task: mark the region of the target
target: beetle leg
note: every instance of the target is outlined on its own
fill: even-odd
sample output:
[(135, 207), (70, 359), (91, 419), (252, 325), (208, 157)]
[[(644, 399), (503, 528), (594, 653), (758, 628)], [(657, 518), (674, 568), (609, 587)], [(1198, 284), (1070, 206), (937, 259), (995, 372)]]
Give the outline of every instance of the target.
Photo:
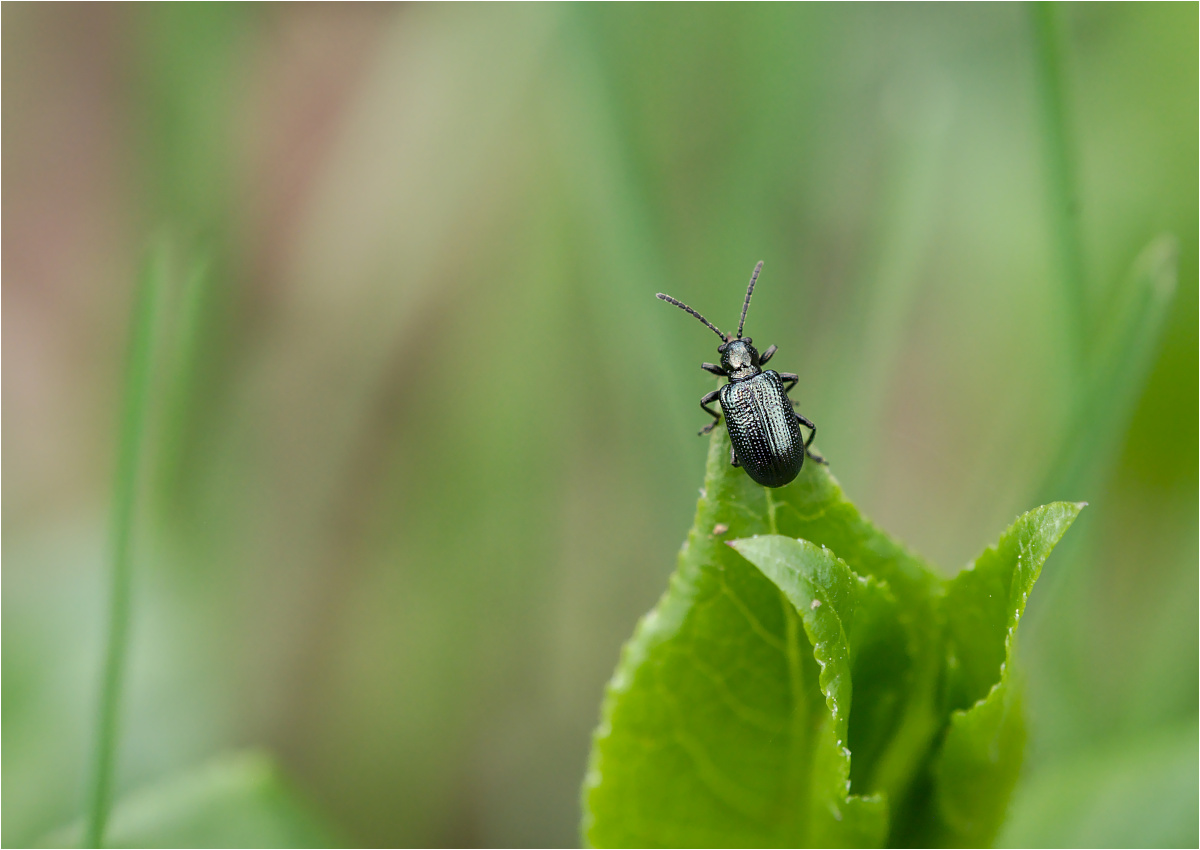
[(776, 352), (778, 347), (776, 345), (772, 345), (762, 353), (759, 359), (759, 364), (762, 365), (766, 363)]
[(700, 365), (702, 369), (716, 375), (723, 377), (728, 377), (728, 374), (721, 366), (705, 362)]
[(809, 428), (811, 432), (808, 438), (805, 442), (805, 451), (808, 457), (812, 458), (816, 462), (824, 465), (828, 465), (828, 461), (821, 456), (811, 451), (810, 446), (815, 439), (816, 431), (816, 425), (804, 416), (797, 413), (795, 414), (798, 421)]
[(742, 467), (736, 456), (733, 446), (731, 444), (730, 451), (730, 462), (731, 466), (736, 467)]
[(785, 393), (789, 392), (795, 387), (799, 380), (798, 374), (792, 373), (780, 372), (780, 377), (784, 385)]
[(703, 397), (700, 402), (701, 408), (707, 413), (713, 417), (714, 421), (703, 428), (698, 434), (702, 436), (712, 431), (720, 421), (720, 414), (706, 406), (719, 398), (719, 390), (714, 390)]

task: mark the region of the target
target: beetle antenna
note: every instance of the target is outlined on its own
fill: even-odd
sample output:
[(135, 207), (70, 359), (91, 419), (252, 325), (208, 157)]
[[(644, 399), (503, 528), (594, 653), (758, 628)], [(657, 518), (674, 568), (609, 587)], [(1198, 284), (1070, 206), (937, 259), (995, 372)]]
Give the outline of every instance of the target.
[(728, 341), (728, 337), (715, 326), (699, 313), (692, 308), (672, 297), (662, 293), (657, 293), (656, 297), (660, 299), (684, 310), (698, 319), (726, 342)]
[(750, 303), (755, 284), (763, 266), (763, 262), (761, 259), (755, 267), (747, 289), (737, 333), (737, 338), (741, 340), (744, 324)]

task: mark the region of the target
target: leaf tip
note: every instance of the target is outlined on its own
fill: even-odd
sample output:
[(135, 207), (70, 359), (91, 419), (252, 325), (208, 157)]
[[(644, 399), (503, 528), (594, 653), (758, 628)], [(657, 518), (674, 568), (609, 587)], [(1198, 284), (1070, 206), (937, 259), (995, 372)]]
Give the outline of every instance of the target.
[(759, 534), (754, 534), (747, 538), (738, 538), (724, 541), (726, 544), (740, 553), (743, 545), (758, 538)]

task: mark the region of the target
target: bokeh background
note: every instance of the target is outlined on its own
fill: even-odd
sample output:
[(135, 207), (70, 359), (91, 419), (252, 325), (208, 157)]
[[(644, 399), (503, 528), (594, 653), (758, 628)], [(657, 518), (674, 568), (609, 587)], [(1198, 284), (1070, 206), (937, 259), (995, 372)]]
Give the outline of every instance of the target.
[[(697, 366), (716, 357), (711, 333), (652, 297), (665, 290), (731, 327), (753, 263), (766, 261), (747, 329), (802, 379), (796, 394), (837, 477), (871, 517), (952, 574), (1034, 503), (1062, 497), (1091, 503), (1036, 589), (1021, 636), (1032, 740), (1006, 843), (1192, 845), (1197, 842), (1197, 154), (1197, 7), (1193, 4), (1070, 5), (1057, 11), (1067, 170), (1054, 172), (1033, 11), (1023, 5), (21, 5), (3, 6), (3, 844), (24, 846), (82, 817), (103, 647), (114, 468), (136, 278), (150, 245), (168, 245), (172, 272), (160, 323), (137, 519), (134, 607), (117, 772), (118, 798), (152, 792), (248, 747), (274, 761), (296, 803), (344, 843), (380, 845), (572, 845), (578, 841), (579, 789), (603, 687), (623, 641), (662, 591), (693, 512), (705, 451), (697, 399), (714, 384)], [(1136, 353), (1106, 347), (1102, 317), (1117, 315), (1141, 259), (1157, 272), (1166, 318)], [(1085, 349), (1146, 362), (1112, 376), (1111, 401), (1083, 409), (1076, 329)], [(1054, 174), (1074, 182), (1084, 302), (1070, 300)], [(1071, 446), (1085, 446), (1084, 461), (1056, 474)]]

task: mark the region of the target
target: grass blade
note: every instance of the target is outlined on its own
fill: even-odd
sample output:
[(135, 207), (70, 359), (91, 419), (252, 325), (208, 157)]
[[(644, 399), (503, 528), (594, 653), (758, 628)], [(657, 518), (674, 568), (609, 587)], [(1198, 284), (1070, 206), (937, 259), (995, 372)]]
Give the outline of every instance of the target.
[(101, 847), (107, 819), (111, 805), (120, 696), (129, 631), (132, 583), (132, 545), (148, 412), (158, 307), (168, 273), (168, 257), (165, 244), (161, 242), (151, 249), (139, 282), (134, 308), (119, 437), (119, 447), (111, 522), (108, 626), (96, 730), (95, 751), (90, 783), (85, 846)]
[(1053, 251), (1063, 292), (1064, 318), (1068, 333), (1073, 386), (1082, 386), (1088, 359), (1087, 344), (1089, 324), (1086, 285), (1079, 222), (1079, 200), (1072, 158), (1071, 134), (1065, 101), (1061, 54), (1060, 12), (1053, 2), (1036, 2), (1031, 5), (1036, 67), (1036, 87), (1041, 121), (1049, 207), (1053, 232)]
[(1098, 487), (1106, 472), (1111, 470), (1120, 449), (1119, 442), (1126, 430), (1155, 359), (1175, 292), (1178, 270), (1178, 245), (1171, 235), (1159, 235), (1138, 255), (1125, 282), (1101, 322), (1092, 366), (1081, 403), (1077, 405), (1056, 462), (1040, 488), (1039, 495), (1085, 497)]

